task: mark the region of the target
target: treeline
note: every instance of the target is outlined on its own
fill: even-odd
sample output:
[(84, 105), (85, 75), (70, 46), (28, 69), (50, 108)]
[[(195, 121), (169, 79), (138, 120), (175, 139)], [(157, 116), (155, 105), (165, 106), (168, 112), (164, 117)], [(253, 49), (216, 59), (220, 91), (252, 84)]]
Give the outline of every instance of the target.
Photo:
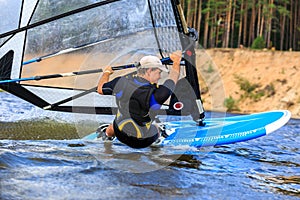
[(246, 47), (257, 46), (268, 48), (274, 48), (278, 50), (300, 50), (300, 0), (181, 0), (182, 7), (184, 8), (186, 18), (188, 26), (196, 29), (199, 34), (199, 43), (205, 48), (212, 48), (216, 47), (229, 48), (236, 48), (242, 46)]

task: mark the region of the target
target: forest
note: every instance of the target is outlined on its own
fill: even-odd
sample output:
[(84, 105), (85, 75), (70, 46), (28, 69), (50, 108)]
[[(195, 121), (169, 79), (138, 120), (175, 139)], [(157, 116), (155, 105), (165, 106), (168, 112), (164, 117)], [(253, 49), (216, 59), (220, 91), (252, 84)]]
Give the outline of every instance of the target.
[(257, 49), (269, 48), (274, 50), (293, 51), (300, 51), (300, 0), (181, 0), (181, 5), (184, 11), (188, 26), (196, 29), (199, 35), (199, 44), (204, 48), (240, 48), (247, 47)]

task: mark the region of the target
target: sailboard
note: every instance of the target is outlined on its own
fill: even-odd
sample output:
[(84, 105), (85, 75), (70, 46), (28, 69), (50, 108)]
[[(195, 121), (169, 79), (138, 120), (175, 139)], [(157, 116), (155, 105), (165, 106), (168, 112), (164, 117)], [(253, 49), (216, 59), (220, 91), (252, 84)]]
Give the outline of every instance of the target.
[[(153, 146), (189, 146), (198, 148), (208, 146), (217, 146), (242, 142), (250, 140), (267, 135), (279, 129), (289, 121), (291, 114), (288, 110), (276, 110), (252, 114), (217, 118), (209, 118), (204, 120), (205, 126), (199, 126), (194, 120), (181, 120), (167, 121), (160, 124), (163, 128), (164, 136), (161, 136)], [(94, 132), (82, 138), (84, 140), (101, 140), (98, 132)]]

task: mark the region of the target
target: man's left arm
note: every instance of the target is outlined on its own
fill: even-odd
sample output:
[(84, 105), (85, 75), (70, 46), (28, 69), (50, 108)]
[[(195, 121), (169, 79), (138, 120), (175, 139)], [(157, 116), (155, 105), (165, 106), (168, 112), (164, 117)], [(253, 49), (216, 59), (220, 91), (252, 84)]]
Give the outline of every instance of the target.
[(155, 106), (155, 107), (159, 105), (160, 106), (169, 98), (173, 91), (175, 87), (175, 84), (173, 80), (169, 79), (168, 80), (167, 79), (163, 85), (159, 85), (159, 87), (153, 92), (152, 97), (150, 102), (150, 106), (156, 105)]

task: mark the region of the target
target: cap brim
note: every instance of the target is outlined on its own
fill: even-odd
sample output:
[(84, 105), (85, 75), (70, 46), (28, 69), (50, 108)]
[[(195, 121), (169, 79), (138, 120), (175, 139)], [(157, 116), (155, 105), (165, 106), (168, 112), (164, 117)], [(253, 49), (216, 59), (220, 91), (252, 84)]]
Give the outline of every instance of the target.
[(161, 64), (158, 68), (163, 71), (165, 72), (169, 72), (168, 68), (166, 66), (162, 65)]
[(147, 66), (139, 66), (142, 68), (146, 68), (144, 69), (151, 68), (156, 68), (160, 69), (160, 70), (165, 72), (169, 72), (168, 68), (166, 66), (162, 65), (151, 65)]

